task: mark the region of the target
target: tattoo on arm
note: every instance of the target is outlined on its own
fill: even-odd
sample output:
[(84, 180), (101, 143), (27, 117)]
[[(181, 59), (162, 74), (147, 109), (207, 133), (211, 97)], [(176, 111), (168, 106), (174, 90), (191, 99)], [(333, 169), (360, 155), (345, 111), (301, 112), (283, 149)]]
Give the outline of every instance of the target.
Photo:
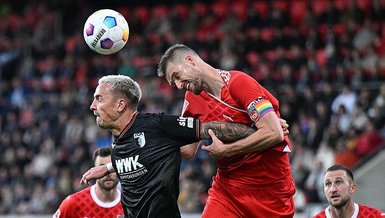
[(202, 123), (201, 126), (200, 132), (201, 138), (210, 138), (210, 137), (207, 130), (212, 129), (218, 138), (224, 142), (232, 142), (248, 136), (255, 132), (256, 130), (248, 126), (242, 124), (234, 123), (224, 122), (212, 121), (214, 122)]

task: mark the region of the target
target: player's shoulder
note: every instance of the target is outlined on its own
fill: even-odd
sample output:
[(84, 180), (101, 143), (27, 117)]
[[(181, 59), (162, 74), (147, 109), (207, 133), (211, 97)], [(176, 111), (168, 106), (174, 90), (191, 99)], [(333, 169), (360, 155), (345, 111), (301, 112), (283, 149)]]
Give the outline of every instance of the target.
[(168, 114), (163, 112), (155, 113), (150, 113), (145, 112), (147, 113), (138, 113), (136, 116), (135, 121), (136, 125), (144, 126), (142, 125), (149, 126), (154, 124), (152, 123), (156, 123), (158, 122), (166, 117), (174, 116), (176, 115)]
[(249, 75), (245, 73), (245, 72), (237, 70), (231, 70), (227, 72), (231, 73), (229, 74), (236, 75)]
[(365, 215), (365, 217), (368, 216), (377, 215), (374, 217), (385, 217), (385, 212), (381, 211), (381, 210), (368, 205), (360, 204), (359, 203), (359, 208), (360, 214)]
[(228, 71), (221, 71), (221, 73), (220, 74), (225, 81), (227, 80), (228, 81), (234, 80), (236, 78), (250, 77), (250, 75), (249, 75), (244, 72), (236, 70), (232, 70)]
[(248, 84), (249, 85), (254, 85), (257, 83), (258, 85), (258, 82), (250, 75), (244, 72), (235, 70), (230, 70), (232, 71), (222, 71), (227, 73), (221, 73), (221, 76), (227, 87), (230, 87), (235, 86), (238, 90), (238, 87), (243, 87)]
[(139, 120), (140, 126), (142, 126), (153, 127), (154, 125), (159, 127), (160, 126), (166, 127), (165, 126), (176, 124), (174, 122), (179, 120), (181, 116), (173, 114), (169, 114), (162, 112), (158, 113), (146, 113), (142, 115), (140, 121)]
[(53, 216), (53, 218), (68, 217), (73, 217), (77, 207), (78, 209), (80, 205), (81, 204), (85, 202), (89, 202), (91, 198), (90, 189), (92, 187), (88, 187), (69, 195), (64, 199), (57, 210)]
[(236, 70), (231, 70), (227, 72), (233, 77), (250, 77), (252, 76), (242, 71)]
[(136, 119), (148, 119), (154, 117), (158, 117), (164, 114), (163, 112), (159, 113), (154, 113), (146, 112), (144, 113), (139, 113), (136, 115)]

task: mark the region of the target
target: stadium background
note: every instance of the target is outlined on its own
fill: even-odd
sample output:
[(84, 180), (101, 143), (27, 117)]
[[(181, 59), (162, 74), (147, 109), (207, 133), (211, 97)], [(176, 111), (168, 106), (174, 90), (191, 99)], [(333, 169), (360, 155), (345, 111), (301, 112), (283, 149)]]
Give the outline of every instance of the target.
[[(322, 171), (333, 163), (342, 163), (353, 168), (356, 174), (359, 191), (355, 198), (358, 202), (370, 204), (384, 210), (385, 124), (385, 0), (320, 0), (270, 1), (266, 0), (212, 1), (104, 1), (70, 0), (54, 1), (32, 0), (13, 0), (0, 3), (0, 176), (0, 217), (42, 217), (53, 213), (65, 196), (82, 188), (78, 183), (82, 173), (92, 165), (91, 154), (96, 147), (110, 145), (110, 134), (97, 128), (93, 116), (88, 110), (97, 78), (103, 75), (117, 73), (131, 76), (141, 84), (144, 95), (139, 109), (143, 112), (164, 112), (179, 114), (183, 98), (183, 92), (173, 89), (156, 76), (156, 65), (165, 49), (176, 42), (182, 42), (197, 50), (201, 56), (210, 63), (223, 69), (238, 69), (250, 74), (275, 95), (280, 100), (282, 116), (290, 123), (290, 136), (295, 149), (290, 158), (297, 187), (296, 201), (297, 217), (307, 217), (325, 206), (322, 190)], [(91, 52), (83, 41), (82, 31), (85, 20), (94, 11), (102, 8), (110, 8), (120, 11), (126, 18), (130, 26), (130, 38), (124, 49), (116, 55), (102, 56)], [(193, 161), (185, 161), (182, 165), (180, 189), (180, 207), (185, 217), (198, 217), (203, 207), (210, 181), (215, 169), (215, 162), (201, 151)]]

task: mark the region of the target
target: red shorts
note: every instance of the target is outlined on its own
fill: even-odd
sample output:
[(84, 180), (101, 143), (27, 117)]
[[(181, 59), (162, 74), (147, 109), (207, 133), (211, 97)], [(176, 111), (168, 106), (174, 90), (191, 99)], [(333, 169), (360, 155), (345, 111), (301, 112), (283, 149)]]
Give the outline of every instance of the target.
[(277, 188), (269, 187), (262, 189), (246, 189), (220, 183), (214, 180), (212, 186), (209, 190), (209, 195), (202, 216), (202, 218), (247, 218), (251, 217), (256, 218), (292, 218), (294, 215), (295, 209), (293, 197), (295, 190), (295, 186), (294, 182), (290, 182), (285, 186)]

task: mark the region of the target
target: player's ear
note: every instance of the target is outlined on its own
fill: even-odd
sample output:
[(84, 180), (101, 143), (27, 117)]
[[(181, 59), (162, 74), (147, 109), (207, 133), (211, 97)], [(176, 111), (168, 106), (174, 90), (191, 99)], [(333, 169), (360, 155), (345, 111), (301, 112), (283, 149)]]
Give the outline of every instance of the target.
[(126, 99), (121, 98), (121, 99), (118, 100), (117, 105), (117, 110), (119, 113), (123, 111), (124, 111), (124, 109), (129, 105), (127, 105), (128, 103)]
[(188, 55), (185, 57), (185, 61), (190, 64), (195, 65), (195, 60), (193, 56), (192, 55)]
[(350, 190), (353, 194), (357, 189), (357, 185), (354, 183), (353, 183), (350, 188), (352, 190)]

